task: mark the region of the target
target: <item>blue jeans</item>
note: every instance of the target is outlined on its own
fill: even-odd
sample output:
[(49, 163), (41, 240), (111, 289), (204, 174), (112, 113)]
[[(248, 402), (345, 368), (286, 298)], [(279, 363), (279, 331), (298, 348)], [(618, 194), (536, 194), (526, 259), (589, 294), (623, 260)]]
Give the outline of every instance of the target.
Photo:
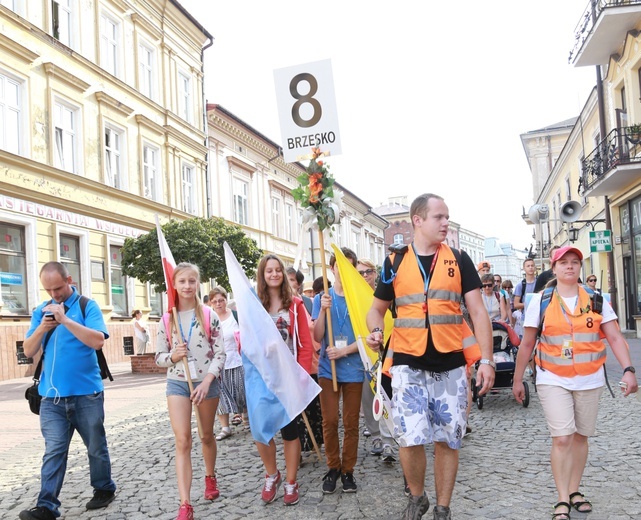
[(56, 401), (52, 398), (42, 398), (40, 416), (41, 431), (45, 441), (45, 450), (41, 472), (41, 490), (36, 505), (45, 507), (52, 511), (56, 517), (60, 516), (58, 509), (60, 505), (58, 498), (65, 477), (69, 447), (74, 431), (77, 430), (87, 448), (90, 471), (90, 482), (94, 490), (115, 491), (116, 486), (111, 477), (111, 467), (104, 426), (104, 393), (100, 392), (92, 395), (64, 397)]

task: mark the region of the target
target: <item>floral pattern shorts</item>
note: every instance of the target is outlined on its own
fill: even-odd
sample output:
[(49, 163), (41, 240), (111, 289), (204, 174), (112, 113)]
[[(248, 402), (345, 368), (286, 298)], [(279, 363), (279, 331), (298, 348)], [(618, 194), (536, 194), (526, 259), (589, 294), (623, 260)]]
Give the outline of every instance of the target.
[(411, 368), (406, 365), (398, 365), (391, 368), (393, 396), (392, 401), (392, 413), (394, 425), (394, 436), (401, 447), (405, 447), (429, 444), (435, 442), (445, 442), (451, 449), (460, 449), (467, 422), (468, 383), (465, 366), (443, 372), (430, 372)]

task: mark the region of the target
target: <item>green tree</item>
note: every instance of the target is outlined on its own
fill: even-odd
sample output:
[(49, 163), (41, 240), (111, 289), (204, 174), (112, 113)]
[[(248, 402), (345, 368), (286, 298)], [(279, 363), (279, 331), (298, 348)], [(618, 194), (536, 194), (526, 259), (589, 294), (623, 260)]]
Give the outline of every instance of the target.
[[(223, 248), (224, 241), (228, 243), (249, 278), (253, 278), (259, 260), (263, 254), (253, 239), (247, 237), (240, 226), (228, 223), (222, 218), (214, 217), (210, 218), (193, 218), (183, 221), (172, 220), (161, 227), (176, 263), (189, 262), (199, 266), (202, 281), (206, 281), (212, 278), (220, 285), (230, 290)], [(133, 277), (144, 283), (150, 282), (157, 291), (166, 291), (157, 233), (155, 228), (148, 233), (135, 239), (127, 238), (122, 249), (122, 271), (127, 276)]]

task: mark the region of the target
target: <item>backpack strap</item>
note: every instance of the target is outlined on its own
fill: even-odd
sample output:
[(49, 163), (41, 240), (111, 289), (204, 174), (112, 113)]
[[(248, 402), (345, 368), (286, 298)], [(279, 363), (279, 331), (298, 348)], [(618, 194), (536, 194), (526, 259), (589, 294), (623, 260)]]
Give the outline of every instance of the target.
[(523, 304), (525, 300), (525, 295), (526, 291), (527, 283), (526, 279), (524, 278), (521, 283), (521, 300)]

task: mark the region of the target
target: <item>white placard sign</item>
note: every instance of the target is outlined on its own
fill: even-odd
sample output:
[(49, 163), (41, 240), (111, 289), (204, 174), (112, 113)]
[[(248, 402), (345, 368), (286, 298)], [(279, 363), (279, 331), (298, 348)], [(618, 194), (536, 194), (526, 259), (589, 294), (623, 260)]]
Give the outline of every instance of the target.
[(340, 138), (331, 64), (331, 59), (274, 70), (276, 93), (285, 162), (294, 162), (311, 153), (312, 147), (318, 147), (321, 151), (336, 155), (341, 154)]

